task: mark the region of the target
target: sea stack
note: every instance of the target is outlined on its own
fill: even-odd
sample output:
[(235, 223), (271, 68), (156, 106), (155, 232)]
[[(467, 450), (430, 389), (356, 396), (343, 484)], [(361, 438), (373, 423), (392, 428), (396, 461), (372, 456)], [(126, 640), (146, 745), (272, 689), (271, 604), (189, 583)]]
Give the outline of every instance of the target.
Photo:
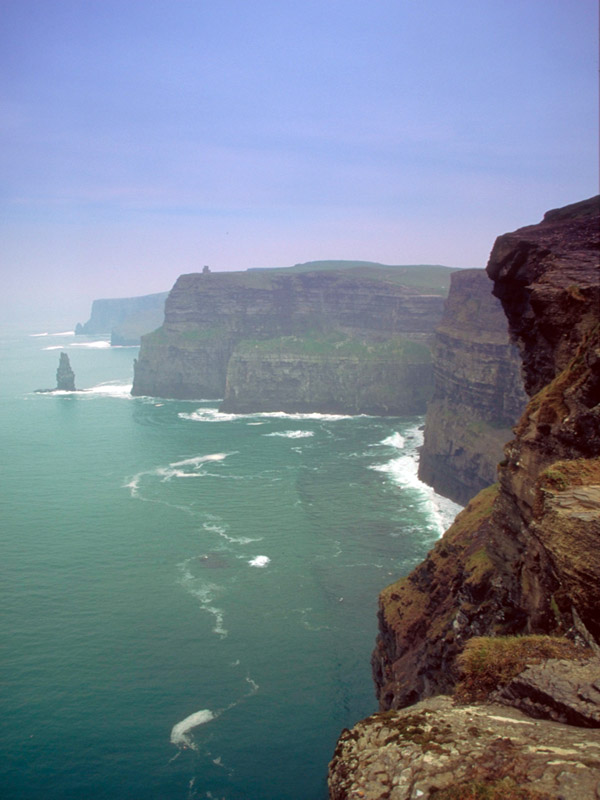
[(75, 391), (75, 377), (67, 354), (61, 351), (57, 373), (56, 372), (57, 383), (56, 390), (69, 391)]

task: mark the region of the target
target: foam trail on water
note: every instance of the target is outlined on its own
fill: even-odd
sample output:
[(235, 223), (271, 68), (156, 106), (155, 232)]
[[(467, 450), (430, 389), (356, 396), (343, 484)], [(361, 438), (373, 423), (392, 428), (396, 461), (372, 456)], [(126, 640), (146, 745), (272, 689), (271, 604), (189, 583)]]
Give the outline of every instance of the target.
[(254, 542), (261, 541), (263, 537), (258, 537), (254, 538), (241, 536), (239, 537), (230, 536), (227, 532), (226, 528), (218, 524), (205, 522), (202, 527), (205, 530), (211, 533), (215, 533), (228, 542), (234, 544), (246, 545)]
[(35, 337), (58, 336), (69, 336), (74, 335), (74, 331), (73, 330), (69, 331), (57, 332), (49, 333), (51, 332), (46, 332), (30, 334), (31, 337)]
[[(405, 431), (405, 437), (400, 436), (396, 441), (402, 440), (402, 445), (397, 447), (402, 454), (381, 465), (374, 465), (370, 469), (386, 473), (393, 482), (404, 489), (413, 490), (417, 495), (416, 499), (427, 514), (430, 520), (430, 529), (435, 531), (440, 537), (451, 524), (456, 515), (462, 510), (461, 506), (435, 492), (433, 488), (423, 482), (418, 477), (419, 451), (423, 443), (423, 432), (418, 425)], [(395, 434), (379, 443), (390, 445), (395, 439)]]
[(278, 437), (294, 439), (304, 438), (308, 438), (314, 436), (314, 431), (296, 430), (286, 430), (288, 431), (277, 432), (273, 432), (266, 434), (262, 434), (266, 437)]
[(215, 584), (207, 582), (195, 577), (188, 567), (195, 558), (190, 558), (185, 561), (177, 565), (182, 573), (179, 583), (183, 586), (185, 590), (198, 600), (201, 609), (206, 612), (212, 615), (214, 619), (213, 632), (224, 639), (228, 634), (228, 630), (224, 627), (224, 613), (222, 609), (213, 604), (217, 594), (221, 592), (222, 588)]
[(174, 725), (171, 732), (170, 739), (171, 743), (179, 747), (187, 747), (191, 749), (197, 749), (194, 743), (188, 734), (195, 728), (213, 720), (218, 716), (208, 709), (203, 709), (190, 715)]

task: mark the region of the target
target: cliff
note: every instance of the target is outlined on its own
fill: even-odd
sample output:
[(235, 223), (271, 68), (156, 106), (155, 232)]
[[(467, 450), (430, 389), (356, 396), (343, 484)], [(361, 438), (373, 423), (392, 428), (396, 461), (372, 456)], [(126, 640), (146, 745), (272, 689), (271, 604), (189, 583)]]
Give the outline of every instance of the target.
[[(525, 679), (519, 674), (511, 688), (499, 690), (504, 703), (519, 704), (533, 715), (556, 719), (557, 695), (570, 682), (568, 705), (586, 704), (586, 724), (597, 726), (600, 721), (600, 462), (600, 197), (547, 213), (542, 222), (497, 238), (487, 268), (522, 355), (525, 385), (531, 397), (499, 466), (500, 481), (474, 497), (426, 558), (410, 575), (385, 588), (379, 598), (379, 634), (371, 662), (380, 708), (404, 730), (413, 710), (393, 711), (456, 689), (461, 673), (460, 661), (471, 643), (504, 643), (514, 650), (524, 635), (565, 636), (589, 648), (580, 650), (583, 665), (575, 667), (559, 659), (545, 661), (546, 678)], [(371, 754), (343, 743), (360, 739), (359, 727), (342, 737), (330, 769), (330, 797), (406, 798), (415, 796), (447, 798), (471, 797), (578, 798), (591, 796), (600, 772), (597, 741), (578, 733), (578, 743), (569, 743), (570, 727), (563, 725), (557, 734), (567, 743), (561, 752), (547, 747), (561, 759), (561, 771), (544, 783), (544, 766), (525, 767), (540, 740), (535, 727), (507, 740), (500, 727), (487, 748), (480, 773), (471, 774), (446, 758), (442, 728), (453, 729), (449, 720), (432, 732), (420, 721), (408, 738), (420, 746), (408, 765), (403, 744), (391, 752), (393, 732), (375, 741), (377, 746)], [(489, 722), (504, 717), (493, 709), (483, 710), (482, 725)], [(385, 719), (378, 715), (363, 723), (373, 734)], [(467, 742), (461, 740), (447, 756), (463, 750), (463, 763), (469, 760)], [(509, 795), (510, 781), (527, 784), (523, 794)], [(476, 678), (486, 669), (482, 654), (471, 669)], [(396, 791), (411, 769), (414, 773), (408, 792)], [(461, 734), (473, 747), (479, 724)], [(475, 713), (457, 706), (453, 721)], [(595, 754), (582, 764), (586, 752)], [(589, 676), (580, 680), (579, 668)], [(425, 775), (432, 780), (417, 785)]]
[(511, 429), (524, 409), (526, 398), (520, 374), (521, 362), (516, 346), (509, 341), (508, 326), (500, 301), (492, 295), (492, 284), (484, 270), (462, 270), (452, 274), (450, 291), (445, 303), (443, 317), (436, 331), (433, 344), (434, 394), (427, 410), (423, 448), (420, 455), (419, 477), (442, 494), (463, 505), (480, 490), (496, 481), (496, 465), (502, 459), (503, 447), (512, 434)]
[(228, 364), (225, 397), (221, 410), (238, 412), (271, 411), (398, 415), (422, 413), (433, 389), (430, 349), (427, 344), (401, 337), (395, 337), (383, 342), (368, 342), (340, 335), (317, 336), (313, 334), (300, 337), (284, 337), (257, 342), (242, 341), (235, 349)]
[[(182, 275), (167, 298), (164, 324), (158, 331), (144, 337), (135, 370), (132, 393), (186, 399), (224, 397), (223, 409), (238, 411), (261, 410), (334, 410), (354, 412), (372, 409), (372, 413), (405, 413), (397, 409), (421, 411), (431, 391), (431, 369), (428, 343), (442, 312), (443, 296), (399, 284), (383, 270), (329, 270), (317, 272), (298, 272), (284, 270)], [(402, 376), (422, 380), (422, 389), (402, 383)]]
[(164, 317), (164, 303), (167, 296), (167, 292), (137, 297), (113, 299), (99, 299), (93, 301), (90, 318), (85, 324), (77, 323), (75, 330), (76, 335), (100, 335), (111, 334), (111, 345), (134, 345), (139, 344), (141, 336), (157, 328), (162, 324)]

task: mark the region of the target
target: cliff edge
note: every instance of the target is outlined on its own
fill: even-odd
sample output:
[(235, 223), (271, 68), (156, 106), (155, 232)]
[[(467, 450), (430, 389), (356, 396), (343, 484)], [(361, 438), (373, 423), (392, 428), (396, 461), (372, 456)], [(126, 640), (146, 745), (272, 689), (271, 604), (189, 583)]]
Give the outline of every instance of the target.
[[(457, 658), (471, 641), (514, 641), (503, 637), (537, 634), (564, 636), (588, 646), (589, 684), (574, 679), (573, 697), (586, 697), (593, 708), (600, 709), (600, 494), (600, 197), (547, 213), (541, 223), (498, 237), (486, 268), (509, 321), (509, 329), (522, 354), (526, 390), (531, 397), (499, 466), (499, 482), (476, 495), (417, 569), (382, 591), (379, 600), (379, 634), (371, 663), (381, 710), (404, 729), (413, 709), (396, 712), (435, 695), (453, 693), (461, 674)], [(600, 779), (600, 753), (596, 739), (579, 735), (580, 743), (561, 753), (566, 785), (555, 776), (546, 784), (536, 784), (537, 766), (525, 780), (529, 787), (525, 794), (479, 794), (441, 793), (441, 787), (482, 778), (451, 771), (419, 789), (419, 797), (587, 797)], [(416, 778), (400, 792), (403, 770), (408, 770), (402, 746), (384, 770), (379, 755), (364, 762), (365, 751), (350, 753), (343, 741), (357, 741), (358, 732), (343, 737), (330, 769), (330, 797), (415, 797)], [(485, 758), (484, 783), (509, 781), (536, 744), (525, 736), (519, 751), (510, 735), (505, 743), (500, 728)], [(431, 737), (423, 725), (408, 738), (419, 743), (418, 766), (421, 778), (434, 748), (443, 747), (438, 730)], [(385, 779), (368, 795), (363, 789), (366, 772), (376, 763)], [(534, 686), (522, 707), (532, 709), (544, 692)], [(562, 680), (550, 679), (550, 697)], [(596, 726), (597, 711), (588, 716)], [(586, 750), (591, 759), (581, 764)], [(592, 783), (581, 783), (584, 773)], [(558, 667), (549, 667), (556, 679)], [(386, 721), (378, 716), (372, 725)]]

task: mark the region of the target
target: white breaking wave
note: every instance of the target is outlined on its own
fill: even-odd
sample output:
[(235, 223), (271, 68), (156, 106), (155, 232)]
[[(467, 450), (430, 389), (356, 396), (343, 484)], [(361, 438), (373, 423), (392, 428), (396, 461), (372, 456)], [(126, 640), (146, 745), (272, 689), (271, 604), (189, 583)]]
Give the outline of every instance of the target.
[(73, 342), (69, 345), (72, 347), (79, 347), (93, 349), (106, 349), (111, 347), (110, 341), (104, 340), (95, 340), (97, 341), (81, 342)]
[(381, 445), (384, 445), (394, 447), (401, 449), (405, 446), (405, 439), (399, 432), (395, 432), (380, 442)]
[(269, 564), (271, 559), (267, 556), (263, 555), (260, 555), (248, 561), (249, 565), (254, 567), (263, 568)]
[(52, 333), (48, 332), (44, 332), (40, 333), (30, 334), (31, 337), (35, 337), (58, 336), (69, 336), (74, 335), (74, 331), (70, 330), (72, 331), (56, 332)]
[[(418, 426), (405, 431), (408, 445), (406, 445), (404, 437), (400, 437), (403, 444), (397, 448), (401, 450), (405, 447), (404, 454), (394, 458), (384, 464), (370, 466), (371, 469), (387, 474), (392, 482), (403, 488), (415, 491), (417, 495), (417, 501), (428, 515), (431, 521), (430, 528), (441, 536), (452, 523), (456, 515), (462, 510), (461, 506), (435, 492), (433, 488), (421, 481), (418, 477), (419, 452), (423, 442), (423, 432)], [(396, 434), (392, 434), (388, 439), (384, 440), (379, 444), (390, 444), (395, 440)]]
[(197, 749), (194, 743), (188, 735), (194, 728), (207, 723), (215, 719), (217, 715), (208, 709), (203, 709), (192, 714), (174, 725), (171, 732), (170, 740), (172, 744), (181, 747), (188, 747), (192, 749)]
[(132, 399), (131, 393), (132, 383), (126, 383), (106, 382), (90, 388), (74, 390), (75, 391), (51, 389), (43, 392), (38, 392), (38, 394), (53, 396), (65, 396), (94, 397), (96, 396)]
[(114, 397), (123, 398), (131, 398), (132, 383), (104, 382), (88, 389), (83, 390), (83, 394), (89, 394)]
[(63, 350), (64, 350), (66, 345), (63, 344), (59, 345), (55, 345), (49, 346), (42, 348), (44, 351)]
[[(190, 735), (193, 730), (198, 727), (216, 719), (259, 691), (259, 685), (248, 676), (244, 679), (248, 684), (250, 688), (241, 698), (229, 704), (226, 708), (216, 711), (212, 711), (209, 709), (203, 709), (193, 713), (174, 725), (171, 731), (170, 742), (181, 749), (186, 748), (198, 750)], [(214, 762), (220, 761), (220, 757)]]
[(266, 434), (262, 434), (266, 437), (279, 437), (292, 439), (307, 438), (314, 436), (314, 431), (296, 430), (288, 430), (286, 431), (278, 432), (274, 432)]
[(193, 412), (180, 412), (178, 416), (183, 419), (199, 422), (223, 422), (256, 418), (275, 419), (305, 420), (334, 421), (353, 418), (351, 415), (309, 413), (264, 412), (260, 412), (245, 414), (240, 414), (221, 412), (214, 408), (200, 408)]
[(177, 462), (173, 462), (169, 465), (173, 467), (190, 466), (197, 467), (206, 462), (216, 462), (224, 460), (231, 453), (217, 453), (200, 456), (192, 457)]

